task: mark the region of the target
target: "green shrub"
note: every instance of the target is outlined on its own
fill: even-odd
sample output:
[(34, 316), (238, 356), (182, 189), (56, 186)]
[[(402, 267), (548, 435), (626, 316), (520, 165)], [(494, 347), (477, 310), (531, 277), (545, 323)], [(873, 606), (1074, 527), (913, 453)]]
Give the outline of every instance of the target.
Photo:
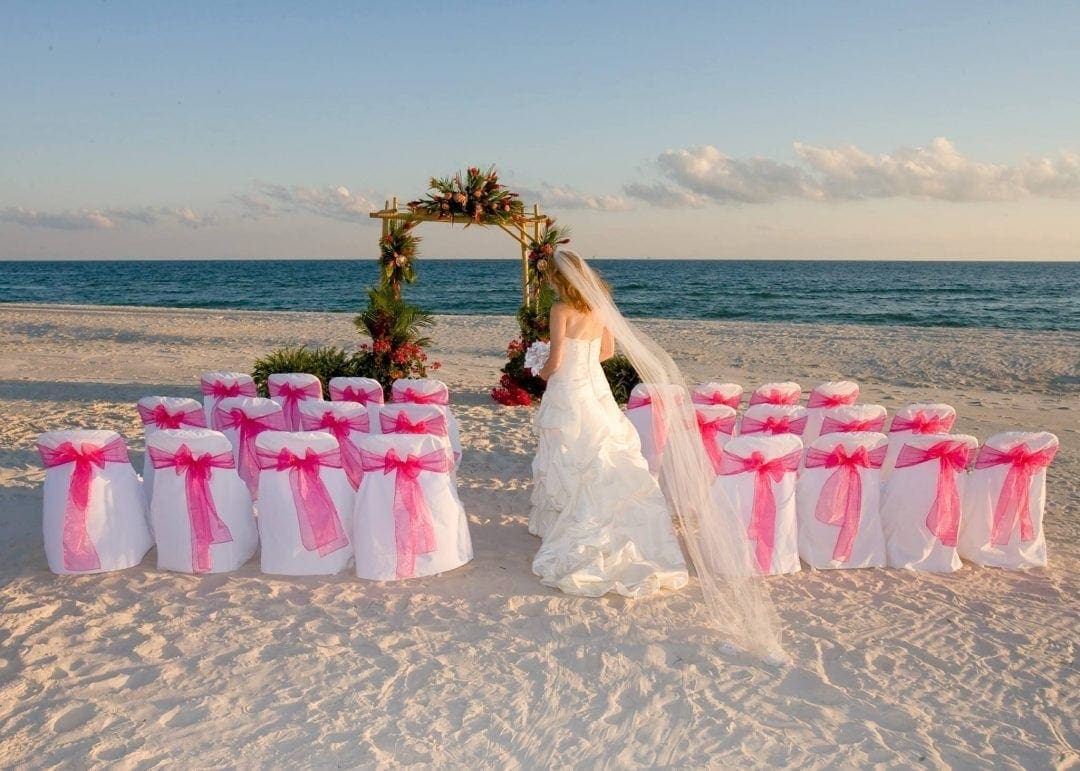
[(310, 349), (304, 346), (275, 349), (265, 356), (256, 360), (251, 374), (261, 396), (268, 396), (267, 379), (270, 374), (299, 372), (316, 375), (321, 380), (323, 388), (323, 398), (328, 399), (328, 383), (332, 377), (375, 377), (375, 369), (370, 352), (351, 353), (336, 347), (319, 347)]

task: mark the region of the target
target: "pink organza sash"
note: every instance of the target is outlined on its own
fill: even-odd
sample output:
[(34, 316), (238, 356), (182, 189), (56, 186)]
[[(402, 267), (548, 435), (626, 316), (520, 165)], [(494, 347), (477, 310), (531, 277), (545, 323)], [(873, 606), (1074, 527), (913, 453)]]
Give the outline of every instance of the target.
[(806, 407), (809, 409), (814, 408), (831, 408), (841, 406), (847, 406), (853, 404), (857, 401), (859, 394), (858, 390), (854, 390), (847, 393), (839, 394), (826, 394), (815, 390), (810, 393)]
[(945, 440), (923, 450), (904, 443), (897, 458), (896, 468), (901, 469), (927, 462), (937, 461), (939, 469), (935, 493), (926, 521), (926, 528), (946, 546), (956, 547), (960, 520), (961, 503), (956, 475), (966, 470), (972, 450), (963, 442)]
[(720, 434), (731, 436), (735, 428), (736, 419), (735, 415), (710, 419), (697, 412), (696, 417), (698, 429), (700, 433), (708, 456), (712, 465), (715, 474), (719, 474), (722, 464), (722, 452), (717, 443), (717, 438)]
[(755, 473), (753, 504), (747, 536), (755, 542), (755, 556), (758, 567), (763, 574), (770, 574), (775, 541), (777, 508), (771, 482), (780, 482), (785, 474), (797, 471), (802, 454), (800, 449), (768, 461), (760, 451), (755, 451), (748, 458), (735, 455), (724, 449), (720, 474), (727, 476), (745, 473)]
[(354, 402), (364, 404), (383, 404), (383, 393), (381, 388), (373, 388), (369, 389), (355, 388), (351, 385), (342, 388), (338, 386), (331, 384), (329, 390), (332, 401), (345, 402)]
[(696, 391), (692, 393), (691, 398), (693, 404), (712, 406), (723, 405), (738, 409), (741, 399), (741, 394), (733, 394), (726, 397), (721, 391), (700, 392)]
[(83, 443), (77, 449), (72, 442), (66, 441), (54, 448), (39, 443), (37, 447), (44, 466), (51, 468), (71, 463), (75, 464), (69, 483), (62, 532), (62, 546), (65, 569), (73, 571), (97, 570), (101, 568), (100, 558), (87, 531), (87, 511), (95, 466), (102, 469), (108, 462), (130, 464), (127, 449), (122, 438), (118, 437), (102, 446)]
[(246, 482), (253, 499), (257, 496), (259, 471), (260, 469), (256, 454), (255, 440), (258, 435), (267, 430), (287, 430), (282, 411), (277, 411), (258, 417), (250, 417), (242, 408), (236, 407), (226, 411), (219, 407), (215, 408), (213, 421), (219, 430), (236, 429), (238, 434), (237, 449), (237, 465), (239, 476)]
[(830, 452), (811, 447), (807, 452), (805, 464), (806, 469), (817, 468), (836, 469), (823, 484), (815, 510), (815, 518), (824, 524), (840, 527), (831, 559), (842, 562), (849, 560), (860, 523), (862, 504), (862, 484), (859, 468), (880, 469), (887, 451), (887, 446), (882, 446), (872, 451), (860, 446), (850, 453), (841, 445), (837, 445)]
[(825, 416), (822, 423), (820, 434), (863, 432), (879, 432), (884, 428), (885, 414), (878, 417), (861, 420), (857, 419), (845, 421), (829, 416)]
[(667, 423), (662, 401), (654, 400), (652, 394), (633, 394), (629, 396), (626, 406), (628, 410), (651, 406), (650, 418), (651, 418), (653, 450), (655, 455), (659, 456), (667, 441)]
[(285, 447), (274, 453), (257, 447), (257, 457), (260, 468), (264, 470), (288, 471), (291, 491), (297, 515), (302, 546), (309, 551), (317, 551), (322, 558), (349, 545), (349, 540), (342, 526), (339, 513), (321, 477), (322, 467), (343, 469), (340, 449), (334, 448), (320, 453), (309, 447), (301, 457)]
[(956, 416), (950, 414), (938, 415), (929, 415), (919, 409), (909, 418), (905, 418), (899, 415), (895, 416), (890, 427), (890, 432), (910, 431), (919, 435), (948, 433), (952, 428)]
[(138, 403), (136, 407), (141, 420), (144, 425), (153, 425), (159, 429), (177, 429), (183, 426), (196, 427), (206, 427), (205, 413), (202, 407), (196, 406), (171, 413), (163, 403), (158, 403), (152, 409)]
[(800, 397), (800, 393), (796, 391), (787, 391), (780, 389), (773, 388), (765, 391), (757, 390), (751, 394), (749, 405), (753, 406), (757, 404), (767, 404), (784, 406), (798, 404)]
[(282, 399), (282, 408), (285, 415), (285, 422), (290, 430), (299, 430), (301, 424), (299, 410), (299, 402), (308, 399), (321, 399), (322, 389), (320, 382), (313, 382), (300, 386), (295, 386), (288, 382), (268, 382), (268, 390), (271, 397), (277, 397)]
[(204, 395), (213, 397), (217, 402), (225, 398), (243, 396), (256, 397), (256, 387), (252, 381), (242, 381), (227, 382), (220, 380), (205, 380), (201, 380), (201, 390)]
[(397, 403), (407, 403), (446, 406), (449, 404), (449, 396), (447, 391), (441, 388), (430, 393), (423, 393), (418, 391), (411, 387), (403, 389), (392, 389), (392, 400)]
[(185, 476), (185, 490), (191, 541), (192, 573), (211, 571), (210, 545), (231, 542), (233, 538), (227, 526), (219, 517), (210, 487), (210, 480), (214, 468), (235, 468), (235, 463), (231, 452), (215, 454), (207, 453), (195, 456), (186, 444), (181, 444), (174, 454), (152, 446), (148, 450), (154, 469), (173, 468), (177, 476)]
[(343, 416), (327, 409), (320, 417), (301, 412), (301, 425), (304, 430), (324, 430), (334, 435), (339, 443), (344, 470), (354, 490), (358, 489), (363, 476), (363, 472), (359, 449), (351, 438), (351, 432), (369, 433), (370, 427), (369, 415), (365, 412), (354, 416)]
[(773, 415), (761, 420), (749, 417), (744, 414), (739, 432), (743, 435), (761, 433), (766, 433), (774, 435), (788, 433), (800, 435), (804, 432), (807, 420), (807, 415), (794, 419), (786, 415)]
[(416, 555), (431, 553), (437, 548), (431, 513), (419, 482), (420, 472), (428, 471), (447, 474), (453, 467), (453, 457), (444, 450), (436, 450), (420, 456), (409, 454), (403, 460), (393, 448), (383, 455), (360, 448), (364, 472), (382, 471), (386, 475), (395, 473), (393, 512), (394, 516), (397, 557), (396, 574), (400, 579), (414, 576)]
[(1018, 519), (1021, 542), (1029, 542), (1036, 537), (1030, 511), (1030, 489), (1033, 476), (1050, 465), (1058, 449), (1057, 445), (1038, 451), (1033, 451), (1021, 444), (1007, 451), (1001, 451), (989, 446), (982, 446), (973, 468), (982, 469), (1000, 465), (1010, 465), (994, 509), (991, 541), (996, 546), (1007, 546)]
[(413, 422), (403, 409), (392, 416), (385, 413), (380, 413), (380, 427), (383, 434), (428, 434), (442, 436), (447, 436), (448, 430), (446, 417), (442, 414)]

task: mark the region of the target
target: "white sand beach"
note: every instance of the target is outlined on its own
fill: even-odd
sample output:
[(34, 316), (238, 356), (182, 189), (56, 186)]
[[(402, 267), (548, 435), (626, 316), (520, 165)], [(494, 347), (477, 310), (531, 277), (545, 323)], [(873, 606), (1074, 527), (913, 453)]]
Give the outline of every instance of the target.
[(955, 430), (980, 437), (1011, 428), (1053, 431), (1062, 443), (1050, 472), (1046, 530), (1051, 566), (1024, 573), (971, 567), (949, 575), (870, 570), (801, 573), (768, 579), (794, 665), (780, 670), (723, 650), (704, 622), (698, 587), (643, 601), (573, 598), (541, 585), (529, 571), (538, 540), (527, 533), (533, 409), (500, 407), (488, 397), (516, 326), (510, 317), (439, 317), (432, 353), (453, 393), (465, 453), (458, 480), (475, 544), (476, 561), (440, 577), (382, 585), (342, 576), (293, 578), (263, 576), (255, 559), (237, 573), (197, 577), (157, 571), (153, 550), (139, 567), (100, 576), (62, 577), (49, 573), (41, 544), (41, 481), (34, 441), (43, 430), (81, 427), (118, 429), (141, 461), (143, 443), (134, 402), (149, 394), (197, 396), (197, 376), (207, 369), (249, 370), (256, 357), (281, 344), (357, 344), (349, 314), (244, 312), (0, 304), (0, 767), (206, 768), (452, 766), (531, 768), (546, 766), (633, 767), (944, 767), (1069, 768), (1080, 764), (1080, 333), (665, 321), (645, 322), (692, 379), (731, 379), (747, 386), (788, 378), (806, 386), (841, 377), (859, 381), (863, 400), (895, 409), (913, 401), (947, 401), (960, 413)]

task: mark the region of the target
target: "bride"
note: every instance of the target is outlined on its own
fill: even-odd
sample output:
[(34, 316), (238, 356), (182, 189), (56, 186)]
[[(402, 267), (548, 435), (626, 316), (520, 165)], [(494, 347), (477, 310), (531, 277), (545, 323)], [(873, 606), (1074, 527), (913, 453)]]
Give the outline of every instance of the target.
[[(722, 491), (711, 489), (713, 476), (697, 432), (695, 419), (681, 374), (665, 351), (618, 312), (606, 284), (575, 252), (563, 249), (536, 266), (558, 297), (550, 312), (550, 355), (539, 375), (549, 382), (535, 420), (539, 441), (533, 464), (534, 484), (528, 530), (543, 539), (532, 566), (543, 583), (571, 594), (595, 597), (610, 592), (637, 598), (687, 585), (687, 567), (672, 523), (675, 519), (703, 590), (711, 624), (728, 636), (729, 642), (778, 662), (786, 658), (779, 645), (778, 622), (761, 578), (753, 577), (745, 539), (738, 536), (738, 521)], [(668, 431), (658, 485), (642, 456), (637, 433), (614, 400), (599, 362), (613, 355), (617, 342), (644, 381), (653, 385), (653, 409), (663, 410)]]

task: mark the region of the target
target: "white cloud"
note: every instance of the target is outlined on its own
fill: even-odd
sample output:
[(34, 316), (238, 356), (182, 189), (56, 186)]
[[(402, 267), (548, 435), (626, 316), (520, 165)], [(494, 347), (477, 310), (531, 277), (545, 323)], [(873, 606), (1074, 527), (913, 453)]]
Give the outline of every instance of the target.
[(46, 212), (17, 207), (8, 207), (0, 211), (0, 222), (14, 223), (25, 227), (58, 230), (110, 230), (127, 224), (152, 225), (162, 222), (171, 222), (194, 228), (204, 225), (215, 224), (219, 221), (218, 216), (196, 212), (190, 208), (148, 207), (67, 210), (59, 212)]
[(344, 186), (328, 186), (317, 188), (298, 186), (286, 186), (268, 183), (256, 183), (254, 192), (237, 196), (236, 200), (244, 207), (248, 216), (260, 217), (286, 213), (305, 213), (336, 220), (370, 222), (369, 213), (382, 207), (371, 197), (353, 192)]
[(633, 204), (623, 196), (611, 195), (597, 195), (587, 194), (568, 186), (560, 186), (543, 183), (538, 190), (528, 189), (518, 190), (527, 204), (535, 200), (546, 208), (558, 210), (588, 210), (612, 212), (627, 211), (633, 209)]
[(798, 164), (762, 158), (734, 159), (709, 145), (663, 152), (655, 163), (665, 182), (627, 184), (627, 194), (659, 206), (695, 206), (708, 199), (715, 202), (766, 203), (784, 199), (839, 200), (882, 198), (915, 198), (959, 202), (1004, 201), (1036, 196), (1066, 198), (1080, 197), (1080, 155), (1066, 154), (1057, 159), (1035, 159), (1016, 165), (983, 163), (965, 157), (946, 138), (937, 138), (924, 147), (904, 147), (877, 156), (852, 145), (830, 148), (794, 143)]

